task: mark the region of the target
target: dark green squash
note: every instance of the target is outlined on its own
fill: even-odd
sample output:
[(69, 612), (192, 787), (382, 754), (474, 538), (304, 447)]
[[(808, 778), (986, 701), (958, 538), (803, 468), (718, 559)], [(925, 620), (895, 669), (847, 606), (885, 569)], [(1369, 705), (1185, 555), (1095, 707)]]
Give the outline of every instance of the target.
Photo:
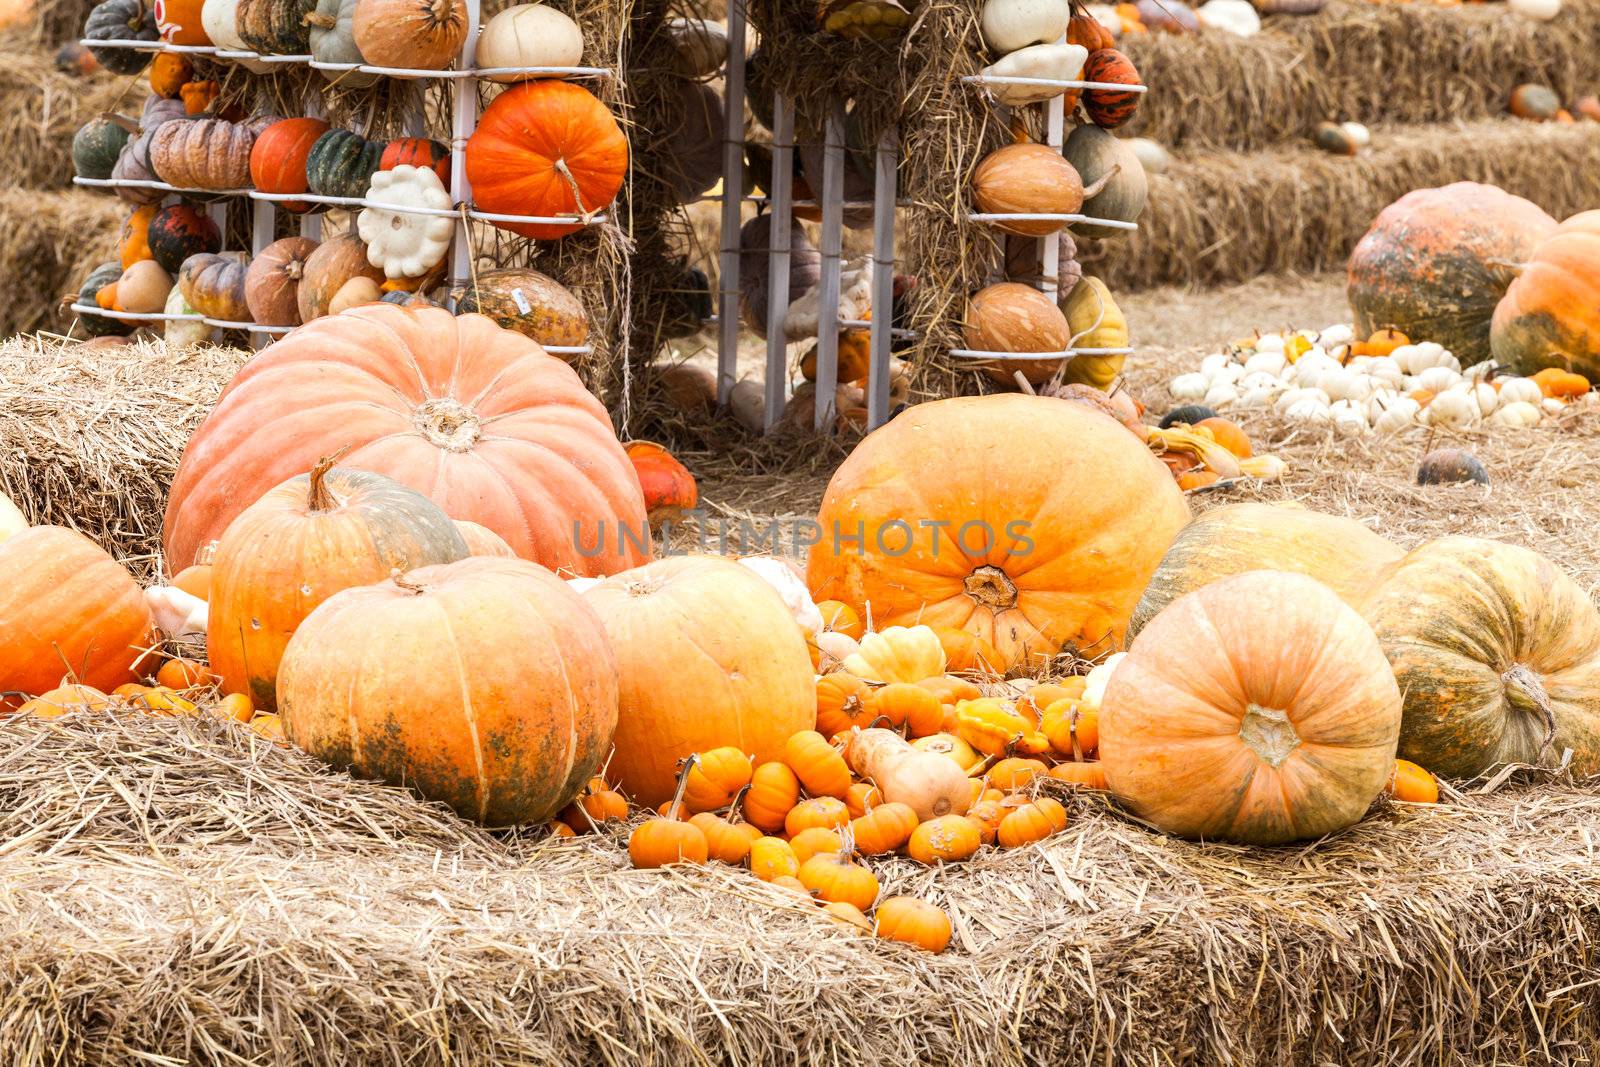
[(1555, 230), (1557, 222), (1535, 204), (1490, 185), (1460, 182), (1440, 188), (1411, 191), (1383, 210), (1351, 254), (1348, 266), (1348, 295), (1360, 338), (1382, 328), (1396, 328), (1414, 342), (1433, 341), (1450, 350), (1465, 367), (1490, 357), (1490, 323), (1496, 308), (1516, 275), (1517, 265), (1527, 261), (1535, 245)]
[(308, 190), (313, 194), (338, 197), (361, 198), (366, 195), (372, 175), (379, 169), (386, 142), (369, 140), (350, 131), (338, 129), (323, 134), (312, 147), (307, 157), (306, 169)]
[(118, 123), (106, 118), (95, 118), (84, 124), (73, 136), (71, 151), (75, 174), (80, 177), (102, 180), (110, 178), (118, 156), (131, 137), (129, 131)]
[[(1098, 126), (1086, 124), (1077, 127), (1067, 138), (1063, 150), (1065, 157), (1078, 172), (1085, 186), (1091, 186), (1116, 169), (1103, 189), (1083, 203), (1079, 213), (1092, 217), (1127, 222), (1136, 222), (1148, 201), (1148, 185), (1143, 166), (1129, 144)], [(1078, 222), (1070, 227), (1074, 234), (1099, 238), (1123, 236), (1130, 232), (1118, 228)]]
[(220, 252), (222, 245), (222, 235), (216, 224), (207, 216), (186, 203), (166, 207), (157, 212), (148, 225), (147, 241), (153, 257), (162, 268), (175, 276), (186, 259), (195, 254)]
[[(124, 271), (119, 262), (108, 262), (95, 267), (85, 279), (80, 288), (77, 302), (82, 305), (95, 306), (97, 294), (103, 287), (116, 283)], [(78, 313), (78, 320), (85, 333), (92, 337), (113, 336), (125, 336), (132, 333), (136, 327), (136, 323), (89, 313)]]
[[(147, 5), (141, 0), (104, 0), (90, 11), (85, 23), (83, 35), (88, 40), (128, 40), (157, 41), (159, 37), (153, 6)], [(152, 53), (124, 48), (98, 48), (90, 45), (89, 50), (106, 70), (120, 74), (138, 74), (151, 62)]]
[(306, 18), (316, 10), (315, 0), (238, 0), (236, 27), (240, 37), (250, 49), (264, 55), (309, 55), (311, 23)]
[(394, 304), (405, 307), (438, 307), (438, 303), (426, 295), (418, 292), (398, 291), (385, 292), (380, 299), (380, 302)]

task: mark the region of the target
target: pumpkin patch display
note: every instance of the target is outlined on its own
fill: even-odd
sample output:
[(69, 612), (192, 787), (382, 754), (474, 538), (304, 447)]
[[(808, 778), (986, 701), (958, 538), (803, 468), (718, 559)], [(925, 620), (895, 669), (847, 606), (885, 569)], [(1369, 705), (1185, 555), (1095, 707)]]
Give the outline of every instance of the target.
[(435, 212), (449, 211), (452, 198), (433, 169), (402, 164), (391, 169), (378, 171), (371, 176), (366, 205), (357, 216), (357, 232), (367, 246), (369, 263), (382, 269), (388, 279), (421, 278), (442, 263), (449, 249), (456, 222), (450, 215), (424, 214), (412, 209), (430, 209)]
[[(484, 111), (466, 146), (465, 166), (478, 209), (489, 213), (548, 217), (572, 214), (589, 217), (609, 205), (622, 187), (629, 160), (627, 141), (611, 112), (587, 90), (567, 82), (547, 79), (520, 83), (498, 95)], [(551, 240), (579, 231), (583, 224), (498, 223), (494, 225), (529, 238)]]
[(287, 737), (299, 747), (357, 775), (405, 785), (487, 826), (505, 826), (546, 821), (575, 799), (603, 762), (617, 718), (617, 668), (603, 627), (584, 600), (551, 572), (526, 560), (474, 557), (449, 564), (423, 567), (379, 584), (348, 588), (321, 603), (302, 623), (284, 653), (276, 692)]
[[(90, 41), (130, 40), (155, 41), (159, 38), (155, 12), (142, 0), (104, 0), (91, 9), (84, 24), (83, 37)], [(91, 43), (87, 48), (102, 68), (117, 74), (139, 74), (151, 61), (151, 53), (137, 49), (97, 47)]]
[[(385, 278), (382, 269), (369, 263), (366, 245), (356, 234), (346, 233), (322, 242), (306, 259), (297, 293), (301, 322), (308, 322), (326, 315), (343, 311), (348, 306), (378, 300), (380, 296), (379, 285)], [(363, 293), (361, 299), (339, 304), (336, 299), (357, 281), (367, 283), (369, 291)]]
[(149, 151), (150, 163), (161, 180), (178, 187), (188, 189), (225, 190), (249, 187), (251, 150), (261, 123), (234, 123), (218, 118), (195, 118), (161, 124), (151, 139)]
[[(453, 517), (479, 523), (498, 534), (522, 556), (583, 577), (624, 570), (648, 557), (650, 540), (639, 483), (603, 408), (568, 366), (540, 351), (536, 344), (479, 316), (455, 316), (439, 308), (372, 304), (310, 322), (258, 354), (234, 377), (186, 447), (173, 483), (162, 536), (167, 561), (188, 561), (265, 491), (348, 445), (343, 465), (387, 475), (428, 495)], [(326, 242), (308, 259), (300, 296), (311, 282)]]
[(1477, 538), (1448, 537), (1424, 544), (1387, 570), (1362, 609), (1380, 641), (1405, 697), (1398, 754), (1444, 777), (1470, 778), (1500, 764), (1555, 764), (1570, 749), (1572, 774), (1581, 778), (1600, 771), (1600, 614), (1586, 593), (1551, 561), (1526, 548)]
[(776, 591), (753, 571), (732, 561), (708, 557), (670, 557), (609, 578), (583, 594), (601, 618), (617, 654), (620, 674), (621, 711), (607, 777), (641, 804), (653, 807), (671, 796), (677, 762), (689, 754), (731, 744), (750, 754), (758, 765), (779, 757), (789, 736), (814, 724), (816, 701), (811, 664), (804, 640)]
[(250, 311), (246, 298), (246, 282), (249, 260), (245, 253), (239, 252), (198, 253), (185, 260), (178, 273), (177, 283), (186, 302), (206, 317), (227, 322), (251, 322)]
[[(1113, 420), (1064, 400), (1008, 394), (937, 401), (914, 406), (864, 439), (833, 476), (817, 518), (825, 536), (810, 552), (807, 578), (814, 600), (840, 600), (881, 627), (922, 623), (968, 630), (993, 645), (1007, 668), (1037, 664), (1067, 648), (1090, 658), (1117, 647), (1144, 586), (1190, 514), (1167, 470), (1144, 445)], [(942, 441), (938, 462), (914, 462), (921, 440)]]
[(582, 30), (567, 14), (545, 4), (516, 4), (498, 12), (484, 24), (477, 43), (476, 64), (480, 70), (499, 70), (486, 76), (492, 81), (508, 83), (551, 75), (513, 70), (508, 68), (559, 68), (580, 66), (584, 49)]
[(304, 274), (305, 263), (318, 246), (318, 242), (304, 237), (282, 238), (268, 246), (250, 262), (245, 278), (245, 300), (253, 321), (262, 325), (297, 326), (301, 324), (297, 291)]
[(322, 134), (308, 151), (305, 164), (306, 188), (314, 194), (361, 200), (366, 194), (372, 177), (379, 169), (386, 143), (367, 139), (348, 130), (332, 129)]
[(1108, 682), (1098, 722), (1101, 763), (1113, 792), (1151, 823), (1180, 836), (1266, 845), (1318, 837), (1358, 821), (1389, 780), (1400, 732), (1401, 694), (1378, 639), (1356, 611), (1311, 577), (1274, 571), (1257, 571), (1218, 581), (1175, 601), (1142, 631)]

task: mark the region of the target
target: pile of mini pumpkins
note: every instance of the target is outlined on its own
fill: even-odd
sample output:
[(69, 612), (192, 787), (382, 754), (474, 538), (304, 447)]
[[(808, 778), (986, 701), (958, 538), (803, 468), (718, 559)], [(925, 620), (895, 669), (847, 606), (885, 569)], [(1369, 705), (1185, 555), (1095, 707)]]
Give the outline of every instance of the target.
[(1329, 425), (1344, 436), (1397, 432), (1415, 425), (1459, 430), (1479, 425), (1512, 429), (1533, 427), (1590, 395), (1590, 383), (1582, 375), (1548, 367), (1527, 378), (1499, 374), (1492, 360), (1465, 368), (1441, 345), (1427, 341), (1415, 343), (1395, 329), (1378, 330), (1362, 341), (1350, 325), (1335, 325), (1319, 331), (1262, 334), (1234, 341), (1226, 351), (1204, 357), (1198, 370), (1172, 378), (1168, 390), (1180, 406), (1167, 416), (1167, 421), (1203, 425), (1219, 412), (1269, 409), (1293, 422)]

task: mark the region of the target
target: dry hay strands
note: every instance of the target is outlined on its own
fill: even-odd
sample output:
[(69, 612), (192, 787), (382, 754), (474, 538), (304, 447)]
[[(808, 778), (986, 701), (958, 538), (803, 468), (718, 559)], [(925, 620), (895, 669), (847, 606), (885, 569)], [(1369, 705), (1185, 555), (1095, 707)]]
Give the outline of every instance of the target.
[(33, 51), (0, 51), (0, 158), (7, 160), (6, 185), (13, 189), (58, 189), (70, 187), (73, 174), (71, 138), (84, 123), (110, 109), (135, 114), (144, 99), (145, 87), (131, 85), (129, 80), (102, 73), (75, 76), (58, 71), (49, 56)]
[(11, 719), (0, 732), (0, 843), (8, 869), (0, 891), (0, 1058), (22, 1064), (37, 1047), (68, 1049), (76, 1063), (248, 1060), (282, 1065), (335, 1063), (648, 1062), (666, 1067), (711, 1062), (1477, 1063), (1578, 1060), (1600, 1040), (1600, 994), (1592, 983), (1600, 798), (1593, 789), (1556, 783), (1423, 808), (1379, 803), (1362, 825), (1323, 841), (1278, 850), (1196, 845), (1147, 832), (1097, 797), (1069, 796), (1069, 829), (1041, 845), (936, 869), (897, 859), (874, 861), (886, 894), (915, 893), (949, 910), (956, 936), (939, 957), (849, 934), (812, 906), (727, 867), (633, 871), (610, 833), (557, 842), (535, 833), (489, 838), (403, 792), (352, 781), (222, 723), (74, 715), (58, 720)]
[(1378, 130), (1374, 147), (1355, 157), (1329, 156), (1306, 143), (1258, 153), (1209, 153), (1180, 158), (1166, 175), (1151, 177), (1151, 197), (1136, 233), (1092, 246), (1086, 241), (1079, 259), (1116, 289), (1172, 284), (1220, 284), (1272, 273), (1342, 270), (1352, 249), (1382, 209), (1410, 190), (1467, 180), (1490, 183), (1535, 202), (1559, 219), (1600, 202), (1600, 140), (1591, 128), (1502, 119), (1446, 126)]
[(160, 531), (170, 484), (186, 441), (249, 353), (232, 349), (202, 348), (182, 353), (169, 351), (160, 340), (125, 344), (99, 342), (91, 347), (25, 335), (0, 344), (0, 487), (33, 523), (69, 526), (80, 530), (146, 576), (159, 572)]
[(119, 200), (99, 193), (73, 189), (60, 192), (39, 192), (21, 189), (0, 189), (0, 278), (7, 279), (8, 297), (0, 314), (0, 336), (38, 329), (65, 331), (73, 316), (59, 311), (64, 297), (77, 294), (80, 284), (95, 265), (116, 258), (116, 234), (130, 208)]
[(1567, 101), (1590, 92), (1600, 81), (1600, 0), (1575, 0), (1564, 5), (1559, 21), (1540, 22), (1514, 15), (1498, 4), (1442, 8), (1428, 3), (1372, 3), (1337, 0), (1317, 15), (1269, 17), (1264, 32), (1248, 39), (1210, 30), (1194, 36), (1157, 33), (1124, 38), (1121, 44), (1152, 89), (1127, 130), (1178, 147), (1256, 150), (1275, 143), (1300, 140), (1321, 120), (1414, 124), (1472, 120), (1504, 114), (1511, 88), (1524, 81), (1550, 85)]
[(6, 38), (24, 47), (43, 47), (52, 50), (59, 45), (79, 38), (89, 14), (100, 0), (34, 0), (30, 3), (24, 1), (33, 11), (32, 17), (20, 22), (4, 33)]

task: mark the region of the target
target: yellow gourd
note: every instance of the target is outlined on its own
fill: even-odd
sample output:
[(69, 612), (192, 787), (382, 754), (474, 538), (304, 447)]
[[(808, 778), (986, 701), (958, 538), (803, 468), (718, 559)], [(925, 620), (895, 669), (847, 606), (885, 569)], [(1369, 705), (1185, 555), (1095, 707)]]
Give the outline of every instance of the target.
[(980, 753), (996, 757), (1014, 754), (1030, 756), (1045, 754), (1051, 750), (1050, 740), (1008, 702), (995, 698), (961, 701), (956, 708), (956, 735)]
[[(1116, 304), (1107, 286), (1097, 278), (1085, 275), (1074, 287), (1062, 307), (1072, 335), (1071, 347), (1094, 349), (1128, 347), (1129, 335), (1126, 318)], [(1069, 361), (1064, 372), (1065, 382), (1088, 385), (1103, 391), (1109, 389), (1123, 369), (1125, 355), (1091, 355), (1076, 357)]]

